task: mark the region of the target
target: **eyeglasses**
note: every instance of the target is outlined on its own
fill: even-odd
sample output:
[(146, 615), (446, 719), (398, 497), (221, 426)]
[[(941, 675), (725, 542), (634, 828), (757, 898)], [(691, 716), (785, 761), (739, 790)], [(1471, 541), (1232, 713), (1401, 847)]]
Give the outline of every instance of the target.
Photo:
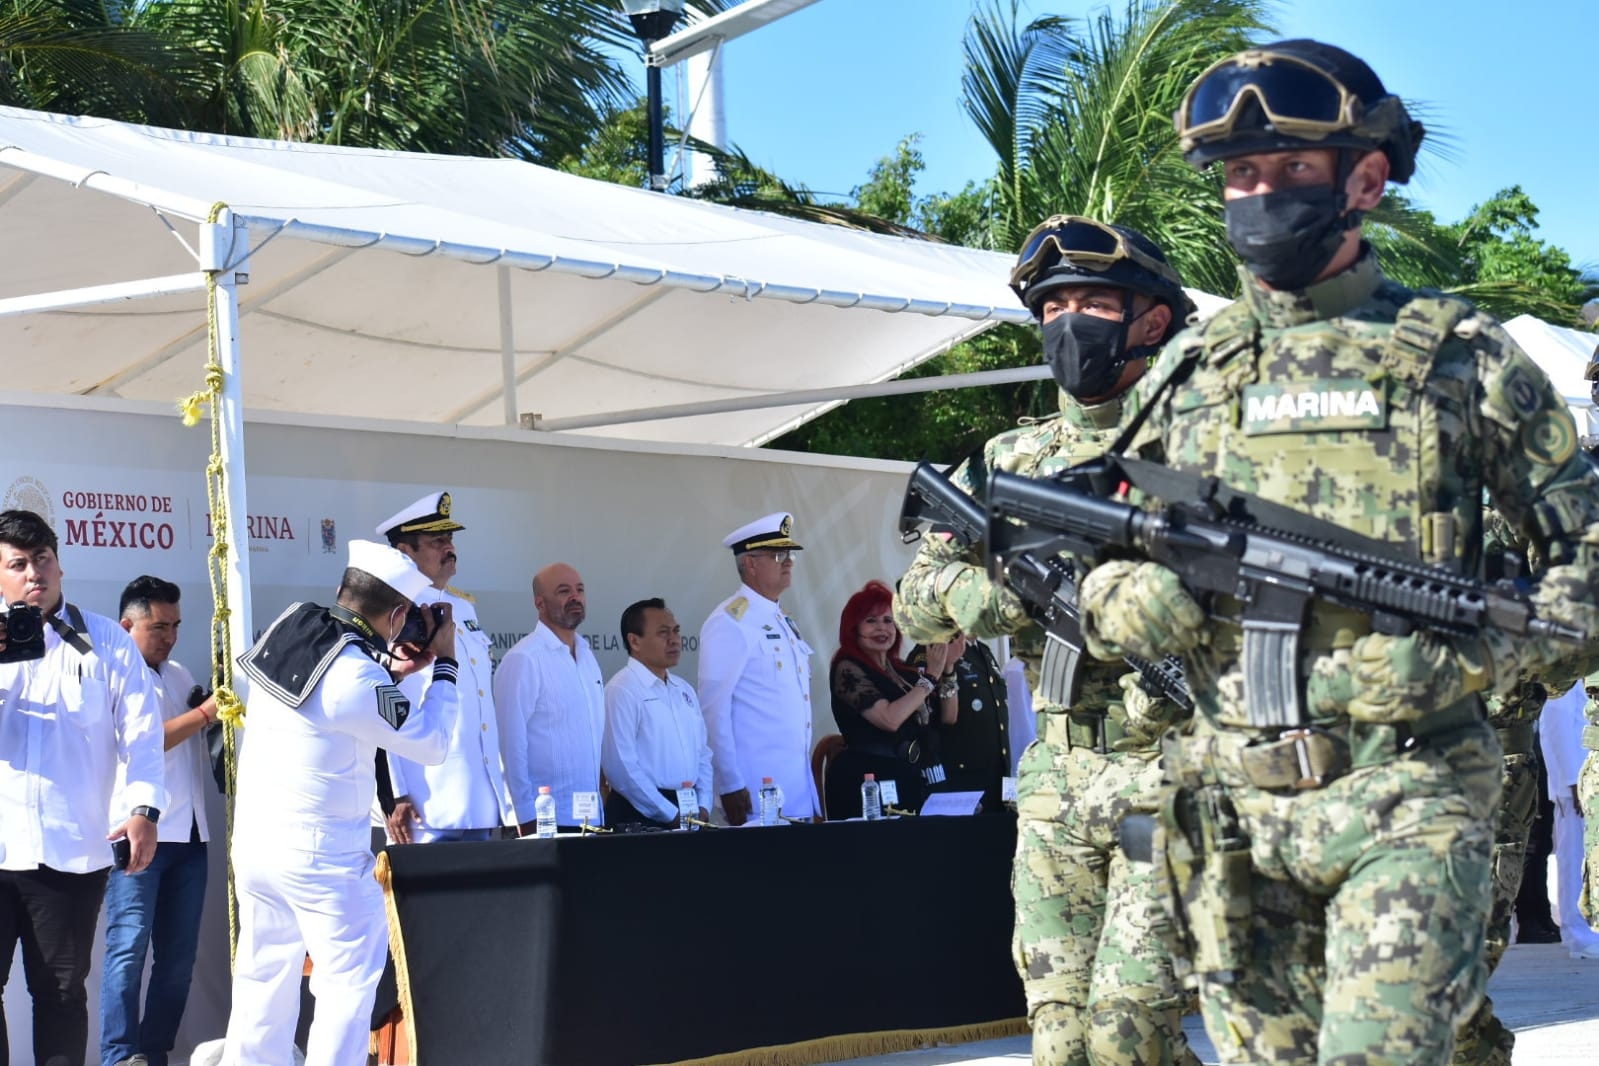
[(750, 554), (771, 559), (779, 565), (790, 562), (797, 562), (798, 550), (762, 551), (748, 553)]
[(1037, 277), (1064, 260), (1074, 266), (1103, 273), (1125, 259), (1177, 286), (1181, 283), (1169, 265), (1147, 255), (1129, 243), (1122, 233), (1104, 223), (1074, 215), (1057, 215), (1047, 219), (1032, 231), (1024, 242), (1010, 280), (1011, 287), (1020, 293)]
[(1342, 82), (1327, 72), (1297, 56), (1266, 51), (1250, 51), (1218, 62), (1201, 75), (1188, 90), (1178, 111), (1175, 124), (1185, 146), (1230, 137), (1244, 109), (1245, 96), (1252, 96), (1275, 132), (1290, 136), (1318, 137), (1355, 128), (1364, 116), (1364, 104)]

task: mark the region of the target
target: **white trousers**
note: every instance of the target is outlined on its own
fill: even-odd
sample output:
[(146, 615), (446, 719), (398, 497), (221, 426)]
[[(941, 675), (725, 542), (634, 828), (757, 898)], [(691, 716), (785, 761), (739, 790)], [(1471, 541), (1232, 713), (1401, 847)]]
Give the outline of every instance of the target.
[(1584, 863), (1584, 817), (1576, 813), (1572, 799), (1568, 795), (1556, 803), (1554, 830), (1557, 890), (1557, 920), (1566, 946), (1571, 952), (1599, 949), (1599, 933), (1591, 928), (1581, 913), (1579, 902), (1582, 887)]
[(306, 1066), (365, 1066), (368, 1057), (370, 1018), (389, 943), (381, 889), (372, 876), (374, 857), (368, 852), (322, 855), (286, 850), (248, 854), (241, 848), (234, 850), (239, 920), (239, 937), (224, 1061), (229, 1066), (292, 1066), (300, 982), (307, 953), (313, 961), (309, 987), (317, 1002), (307, 1044)]

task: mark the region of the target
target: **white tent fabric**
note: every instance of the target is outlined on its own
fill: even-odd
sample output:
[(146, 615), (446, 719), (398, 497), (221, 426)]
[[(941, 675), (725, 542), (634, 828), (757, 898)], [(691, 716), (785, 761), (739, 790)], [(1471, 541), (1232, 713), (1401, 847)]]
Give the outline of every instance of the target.
[(1549, 377), (1554, 385), (1566, 399), (1581, 432), (1590, 436), (1599, 435), (1599, 414), (1592, 401), (1590, 384), (1585, 377), (1586, 368), (1599, 346), (1599, 334), (1553, 325), (1525, 313), (1504, 323), (1506, 330)]
[[(515, 161), (390, 153), (169, 131), (108, 121), (0, 108), (0, 203), (0, 294), (11, 296), (194, 272), (198, 224), (219, 201), (250, 229), (249, 284), (240, 291), (247, 408), (326, 414), (361, 413), (432, 423), (504, 424), (523, 411), (558, 417), (885, 380), (998, 321), (1027, 319), (1005, 284), (1010, 256), (741, 211), (592, 181)], [(0, 343), (18, 360), (11, 385), (22, 389), (167, 401), (194, 388), (205, 336), (203, 293), (191, 293), (0, 320)], [(760, 444), (825, 408), (816, 404), (619, 426), (590, 432), (637, 439), (726, 444)], [(504, 403), (502, 347), (516, 383), (514, 409)]]

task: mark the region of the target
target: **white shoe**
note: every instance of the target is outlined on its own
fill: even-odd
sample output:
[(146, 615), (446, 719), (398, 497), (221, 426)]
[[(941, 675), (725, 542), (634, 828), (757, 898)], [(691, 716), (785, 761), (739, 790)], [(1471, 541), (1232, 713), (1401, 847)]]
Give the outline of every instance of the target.
[(1599, 960), (1599, 944), (1591, 944), (1585, 947), (1573, 947), (1570, 951), (1570, 957), (1575, 960), (1580, 959), (1595, 960)]

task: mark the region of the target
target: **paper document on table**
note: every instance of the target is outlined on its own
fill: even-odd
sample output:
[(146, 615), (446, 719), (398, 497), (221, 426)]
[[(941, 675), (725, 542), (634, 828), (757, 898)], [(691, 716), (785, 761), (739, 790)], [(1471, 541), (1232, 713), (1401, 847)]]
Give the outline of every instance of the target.
[(964, 792), (935, 793), (927, 797), (920, 811), (921, 816), (959, 816), (977, 814), (983, 795), (981, 791)]

